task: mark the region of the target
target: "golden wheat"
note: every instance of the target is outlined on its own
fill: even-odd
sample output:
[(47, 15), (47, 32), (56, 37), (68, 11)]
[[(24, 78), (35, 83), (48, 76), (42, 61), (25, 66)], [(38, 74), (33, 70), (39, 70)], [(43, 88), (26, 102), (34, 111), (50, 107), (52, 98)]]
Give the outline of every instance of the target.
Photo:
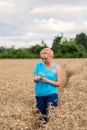
[(20, 60), (15, 59), (7, 60), (2, 59), (1, 61), (0, 59), (0, 130), (86, 130), (87, 128), (87, 59), (54, 59), (54, 61), (60, 65), (62, 69), (63, 81), (63, 82), (60, 88), (58, 88), (59, 90), (59, 104), (57, 108), (53, 109), (50, 108), (48, 116), (49, 120), (47, 124), (38, 125), (42, 123), (38, 121), (39, 116), (41, 116), (36, 113), (36, 108), (34, 92), (33, 73), (35, 65), (40, 59), (36, 60), (34, 59), (28, 60), (30, 59), (24, 60), (20, 59)]

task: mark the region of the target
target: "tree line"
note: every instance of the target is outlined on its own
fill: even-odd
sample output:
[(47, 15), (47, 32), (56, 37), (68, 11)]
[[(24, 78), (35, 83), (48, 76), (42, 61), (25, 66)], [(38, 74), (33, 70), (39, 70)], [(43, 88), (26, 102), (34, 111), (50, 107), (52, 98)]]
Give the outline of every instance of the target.
[[(78, 34), (75, 37), (75, 38), (67, 40), (67, 39), (63, 37), (63, 33), (61, 36), (58, 35), (54, 37), (51, 49), (54, 51), (54, 58), (87, 58), (87, 37), (86, 33), (82, 32)], [(15, 58), (13, 59), (20, 58), (18, 59), (23, 58), (40, 58), (40, 52), (43, 48), (48, 47), (46, 43), (45, 44), (43, 40), (41, 45), (37, 44), (28, 48), (20, 48), (16, 49), (13, 45), (11, 48), (1, 47), (0, 48), (0, 58)]]

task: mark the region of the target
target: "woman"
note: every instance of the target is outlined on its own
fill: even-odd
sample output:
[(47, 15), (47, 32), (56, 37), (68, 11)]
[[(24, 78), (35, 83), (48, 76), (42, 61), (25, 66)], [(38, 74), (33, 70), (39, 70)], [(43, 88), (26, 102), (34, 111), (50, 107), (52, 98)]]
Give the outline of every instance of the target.
[(49, 48), (45, 48), (41, 50), (40, 54), (42, 61), (43, 62), (38, 62), (36, 65), (34, 72), (34, 77), (35, 87), (36, 103), (37, 107), (39, 111), (42, 115), (47, 115), (47, 109), (49, 105), (50, 104), (55, 107), (58, 105), (58, 91), (57, 86), (58, 88), (61, 84), (61, 69), (59, 65), (54, 63), (54, 61), (52, 59), (54, 54), (52, 50)]

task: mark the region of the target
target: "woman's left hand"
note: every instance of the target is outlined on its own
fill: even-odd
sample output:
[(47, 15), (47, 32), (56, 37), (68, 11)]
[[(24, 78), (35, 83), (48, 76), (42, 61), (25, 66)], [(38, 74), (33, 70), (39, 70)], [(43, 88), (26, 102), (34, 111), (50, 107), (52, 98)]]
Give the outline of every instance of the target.
[(40, 80), (43, 82), (47, 82), (47, 84), (49, 80), (46, 78), (41, 78)]

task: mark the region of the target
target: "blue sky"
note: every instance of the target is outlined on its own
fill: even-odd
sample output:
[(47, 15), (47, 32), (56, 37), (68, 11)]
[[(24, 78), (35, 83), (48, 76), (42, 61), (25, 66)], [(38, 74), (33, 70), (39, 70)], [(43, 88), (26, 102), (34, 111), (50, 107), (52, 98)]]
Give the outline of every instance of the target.
[(15, 46), (16, 48), (23, 47), (29, 47), (36, 44), (40, 44), (42, 40), (49, 46), (53, 45), (52, 44), (52, 42), (55, 36), (60, 35), (61, 35), (62, 32), (64, 35), (64, 37), (71, 38), (75, 36), (77, 34), (83, 32), (87, 33), (87, 13), (86, 15), (87, 9), (87, 0), (48, 0), (50, 1), (44, 0), (0, 0), (0, 46), (8, 47)]

